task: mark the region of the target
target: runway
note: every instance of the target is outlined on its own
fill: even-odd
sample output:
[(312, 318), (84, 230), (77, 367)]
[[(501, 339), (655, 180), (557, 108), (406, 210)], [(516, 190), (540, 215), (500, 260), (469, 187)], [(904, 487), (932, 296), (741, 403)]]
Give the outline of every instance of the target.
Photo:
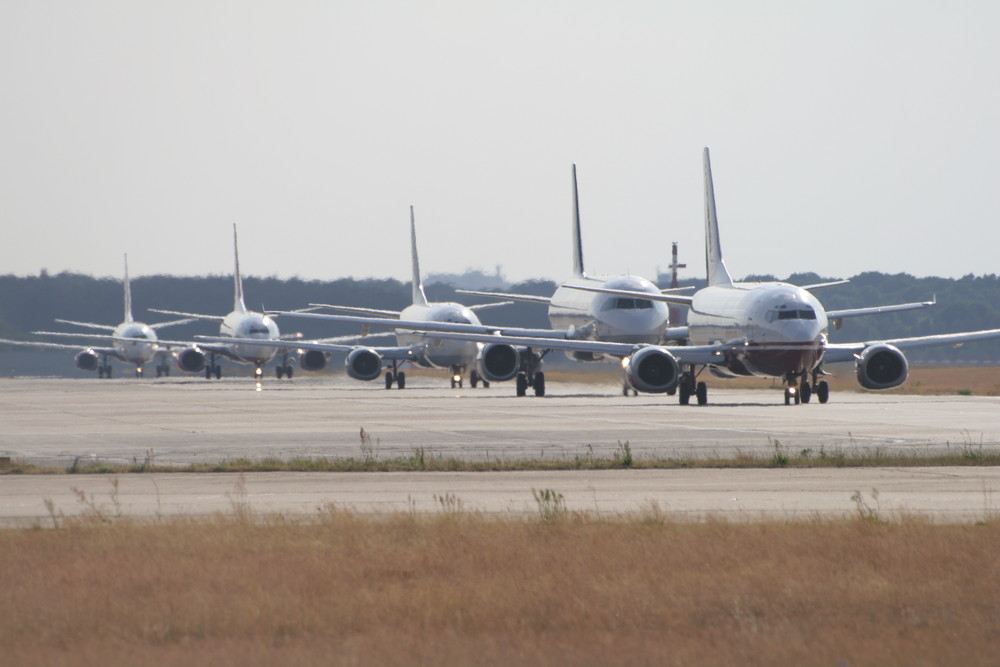
[[(412, 376), (406, 390), (387, 390), (340, 376), (320, 376), (280, 382), (268, 377), (259, 388), (248, 378), (205, 379), (0, 379), (0, 455), (37, 464), (70, 467), (75, 460), (142, 461), (148, 458), (166, 466), (236, 458), (361, 457), (360, 429), (372, 435), (371, 456), (408, 456), (421, 447), (427, 456), (454, 456), (468, 459), (569, 458), (591, 455), (610, 457), (621, 443), (628, 442), (635, 458), (774, 451), (776, 444), (794, 453), (860, 449), (925, 453), (952, 448), (995, 448), (1000, 442), (1000, 399), (974, 396), (915, 396), (846, 392), (833, 393), (830, 403), (785, 407), (780, 390), (728, 390), (713, 382), (709, 406), (679, 406), (673, 396), (622, 397), (617, 384), (550, 383), (548, 396), (516, 398), (510, 385), (495, 384), (489, 389), (448, 389), (440, 378)], [(496, 480), (499, 496), (480, 500), (474, 492), (489, 479), (484, 472), (460, 479), (425, 474), (403, 477), (369, 475), (313, 477), (247, 476), (246, 492), (266, 494), (270, 479), (293, 485), (261, 509), (316, 508), (330, 501), (364, 509), (422, 507), (436, 495), (458, 493), (465, 503), (491, 511), (533, 508), (532, 488), (567, 488), (567, 503), (601, 511), (620, 511), (654, 502), (684, 512), (773, 512), (850, 511), (850, 493), (878, 488), (886, 504), (885, 489), (905, 479), (914, 486), (906, 494), (937, 490), (958, 499), (952, 504), (909, 497), (898, 509), (939, 512), (943, 516), (983, 515), (1000, 483), (993, 468), (904, 470), (726, 471), (734, 477), (708, 482), (698, 476), (710, 471), (620, 471), (604, 474), (505, 473)], [(83, 485), (84, 476), (7, 476), (0, 477), (0, 494), (6, 507), (17, 497), (32, 497), (44, 516), (40, 498), (53, 497), (66, 512), (76, 505), (69, 484)], [(196, 513), (225, 510), (236, 483), (232, 475), (202, 475), (192, 491), (170, 490), (170, 506)], [(161, 512), (176, 475), (156, 475)], [(129, 474), (120, 481), (121, 489), (144, 483), (145, 493), (154, 493), (146, 476)], [(761, 487), (781, 494), (759, 502), (747, 502)], [(829, 495), (833, 505), (804, 500), (818, 490)], [(108, 479), (99, 478), (90, 493), (107, 495)], [(336, 494), (365, 478), (370, 480), (346, 497)], [(45, 487), (41, 481), (55, 478), (57, 487)]]

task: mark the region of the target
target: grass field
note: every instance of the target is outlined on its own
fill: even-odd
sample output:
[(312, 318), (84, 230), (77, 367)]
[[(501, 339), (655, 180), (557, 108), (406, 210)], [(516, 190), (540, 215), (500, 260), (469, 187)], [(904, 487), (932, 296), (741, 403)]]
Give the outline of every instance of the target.
[(995, 665), (1000, 625), (1000, 521), (988, 519), (977, 525), (935, 525), (915, 518), (886, 522), (860, 507), (856, 519), (744, 524), (676, 521), (654, 509), (610, 520), (567, 513), (541, 499), (538, 519), (489, 518), (466, 513), (453, 498), (438, 515), (359, 516), (329, 508), (309, 522), (236, 513), (211, 519), (141, 523), (93, 516), (50, 530), (0, 531), (0, 644), (4, 664), (144, 665), (512, 665), (893, 665)]

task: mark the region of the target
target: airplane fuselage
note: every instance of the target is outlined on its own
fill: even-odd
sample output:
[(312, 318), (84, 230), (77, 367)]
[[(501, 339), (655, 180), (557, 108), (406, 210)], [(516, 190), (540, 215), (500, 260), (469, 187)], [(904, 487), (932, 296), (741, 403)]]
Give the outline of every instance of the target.
[[(558, 329), (573, 329), (576, 338), (609, 342), (644, 344), (657, 344), (661, 342), (669, 321), (668, 307), (664, 303), (632, 297), (599, 294), (573, 289), (573, 285), (636, 291), (659, 295), (659, 289), (648, 280), (634, 276), (621, 276), (609, 278), (598, 278), (580, 277), (569, 280), (559, 286), (552, 296), (549, 307), (549, 317), (552, 327)], [(567, 352), (570, 358), (583, 361), (604, 359), (604, 356), (591, 353)]]
[[(225, 316), (220, 327), (220, 336), (235, 338), (256, 338), (264, 340), (275, 340), (279, 338), (279, 330), (277, 325), (271, 317), (258, 313), (249, 311), (245, 312), (234, 311)], [(234, 360), (261, 365), (271, 360), (276, 355), (276, 348), (271, 347), (257, 346), (250, 344), (235, 344), (229, 346), (231, 355)]]
[(744, 344), (727, 356), (719, 368), (736, 375), (753, 375), (769, 377), (782, 377), (789, 373), (801, 373), (814, 370), (821, 362), (827, 339), (828, 322), (825, 309), (811, 293), (799, 287), (784, 283), (736, 283), (731, 286), (710, 286), (696, 292), (688, 317), (689, 334), (692, 345), (708, 345), (742, 340)]
[[(415, 361), (422, 366), (436, 368), (469, 367), (474, 365), (478, 352), (478, 343), (427, 337), (424, 332), (402, 329), (396, 329), (397, 344), (401, 346), (423, 345), (423, 351)], [(474, 312), (461, 304), (450, 302), (444, 302), (424, 305), (416, 304), (406, 307), (400, 314), (400, 319), (413, 321), (458, 323), (480, 325), (480, 321)]]
[(157, 336), (154, 330), (146, 324), (136, 321), (120, 323), (113, 331), (114, 345), (122, 360), (139, 366), (153, 359), (158, 349)]

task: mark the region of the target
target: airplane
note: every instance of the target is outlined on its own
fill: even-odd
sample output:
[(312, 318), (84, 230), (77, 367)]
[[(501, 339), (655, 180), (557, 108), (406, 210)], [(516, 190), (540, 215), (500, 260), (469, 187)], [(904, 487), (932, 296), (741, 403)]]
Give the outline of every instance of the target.
[[(547, 305), (551, 329), (532, 329), (483, 325), (477, 322), (405, 320), (405, 310), (398, 320), (387, 323), (386, 318), (280, 311), (274, 313), (282, 316), (320, 319), (371, 326), (404, 326), (423, 332), (462, 332), (474, 335), (490, 335), (530, 337), (535, 339), (611, 341), (629, 345), (658, 344), (669, 334), (668, 307), (649, 298), (662, 293), (653, 283), (641, 277), (627, 275), (592, 277), (585, 273), (581, 239), (579, 198), (575, 163), (572, 168), (573, 205), (572, 240), (573, 275), (557, 287), (551, 297), (513, 293), (455, 290), (467, 294)], [(479, 344), (475, 362), (479, 375), (486, 381), (504, 381), (516, 378), (516, 394), (523, 397), (531, 386), (536, 396), (545, 396), (545, 380), (541, 360), (553, 346), (524, 347), (493, 346), (497, 339), (470, 339)], [(604, 361), (613, 358), (602, 351), (566, 349), (566, 353), (571, 359), (584, 362)], [(628, 290), (629, 296), (583, 296), (577, 289), (584, 286)], [(430, 337), (440, 341), (446, 338), (434, 335)]]
[[(345, 369), (351, 378), (368, 381), (377, 379), (385, 366), (385, 389), (405, 389), (406, 373), (399, 367), (405, 363), (427, 368), (449, 369), (452, 388), (463, 386), (463, 373), (470, 369), (470, 384), (474, 389), (481, 381), (484, 388), (489, 386), (489, 380), (480, 376), (475, 367), (479, 346), (474, 343), (459, 341), (427, 340), (422, 332), (410, 328), (412, 324), (418, 328), (432, 326), (437, 323), (456, 323), (461, 325), (482, 326), (475, 311), (510, 304), (506, 302), (466, 306), (453, 302), (429, 302), (422, 286), (416, 240), (414, 209), (411, 205), (412, 304), (401, 311), (326, 304), (312, 304), (306, 311), (277, 311), (271, 314), (284, 316), (328, 320), (339, 317), (310, 311), (320, 307), (365, 314), (364, 318), (348, 317), (349, 321), (362, 320), (394, 328), (398, 346), (388, 347), (338, 344), (326, 341), (270, 341), (265, 344), (275, 349), (295, 349), (299, 351), (300, 366), (311, 371), (323, 369), (333, 352), (348, 352)], [(197, 340), (218, 343), (238, 344), (242, 338), (231, 336), (211, 337), (197, 336)], [(343, 337), (355, 341), (359, 336)]]
[[(263, 343), (280, 340), (279, 327), (269, 315), (248, 310), (245, 304), (242, 281), (239, 264), (237, 230), (235, 223), (233, 227), (234, 245), (234, 306), (231, 312), (223, 316), (200, 314), (161, 309), (149, 309), (153, 312), (182, 316), (191, 320), (206, 320), (220, 323), (220, 336), (233, 338), (239, 342), (227, 343), (218, 341), (193, 343), (189, 341), (163, 341), (180, 348), (173, 353), (180, 368), (188, 372), (204, 372), (206, 379), (221, 379), (222, 373), (221, 367), (217, 362), (217, 356), (241, 363), (252, 364), (254, 368), (254, 377), (260, 379), (263, 374), (263, 366), (276, 355), (276, 348)], [(294, 372), (285, 352), (276, 370), (277, 379), (287, 376), (290, 380)]]
[(160, 345), (156, 331), (163, 328), (194, 321), (190, 319), (175, 320), (147, 325), (134, 319), (132, 311), (131, 289), (126, 253), (124, 273), (124, 321), (115, 326), (61, 319), (54, 320), (59, 323), (112, 332), (107, 334), (38, 331), (33, 334), (51, 336), (110, 340), (111, 344), (105, 347), (75, 345), (37, 341), (26, 341), (0, 340), (1, 343), (51, 349), (62, 349), (79, 350), (74, 359), (77, 368), (87, 371), (97, 371), (99, 378), (111, 378), (113, 371), (108, 358), (113, 358), (135, 366), (135, 377), (143, 377), (143, 365), (155, 358), (159, 359), (156, 367), (157, 377), (169, 374), (170, 366), (166, 358), (169, 353)]
[(677, 381), (680, 404), (687, 404), (693, 394), (700, 406), (708, 402), (706, 383), (696, 379), (705, 369), (720, 377), (752, 376), (781, 378), (785, 385), (785, 405), (809, 402), (813, 394), (823, 404), (830, 398), (823, 363), (854, 362), (858, 383), (866, 389), (877, 390), (897, 387), (907, 379), (908, 365), (903, 350), (929, 346), (957, 344), (1000, 337), (1000, 329), (849, 343), (829, 343), (827, 334), (829, 322), (839, 323), (843, 318), (913, 309), (933, 305), (935, 301), (889, 306), (826, 311), (810, 290), (836, 285), (841, 281), (801, 287), (780, 282), (734, 283), (722, 257), (709, 150), (704, 148), (704, 159), (707, 286), (689, 297), (669, 293), (651, 297), (636, 292), (580, 286), (574, 288), (625, 297), (640, 297), (689, 306), (688, 339), (694, 347), (717, 346), (720, 351), (707, 360), (684, 354), (684, 348), (644, 348), (632, 353), (633, 363), (637, 354), (658, 355), (665, 370), (660, 384)]

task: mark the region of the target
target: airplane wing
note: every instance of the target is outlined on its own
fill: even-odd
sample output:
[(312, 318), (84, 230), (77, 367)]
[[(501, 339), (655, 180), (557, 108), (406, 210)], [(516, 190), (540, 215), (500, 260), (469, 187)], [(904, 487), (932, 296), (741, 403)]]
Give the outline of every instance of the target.
[(645, 347), (659, 347), (668, 351), (677, 358), (678, 362), (690, 364), (714, 364), (723, 362), (723, 353), (736, 349), (742, 345), (742, 341), (714, 345), (694, 346), (653, 346), (642, 344), (621, 343), (587, 340), (556, 339), (450, 332), (427, 332), (427, 337), (487, 343), (499, 343), (543, 349), (549, 349), (607, 354), (613, 356), (626, 357)]
[(579, 285), (566, 285), (567, 288), (596, 293), (630, 297), (675, 304), (690, 306), (693, 301), (693, 297), (667, 293), (656, 294), (642, 291), (598, 287), (594, 287)]
[(151, 329), (156, 330), (167, 327), (190, 323), (191, 322), (196, 321), (197, 318), (187, 317), (186, 318), (164, 322), (149, 324), (148, 325)]
[(827, 344), (823, 359), (824, 363), (833, 363), (854, 360), (856, 356), (872, 345), (883, 344), (892, 345), (902, 350), (945, 345), (959, 345), (970, 342), (995, 339), (1000, 338), (1000, 329), (994, 329), (969, 332), (869, 341), (865, 342), (831, 344)]
[(515, 302), (510, 300), (494, 303), (490, 303), (478, 304), (466, 306), (470, 310), (478, 312), (478, 311), (483, 310), (499, 307), (511, 305)]
[(151, 309), (149, 311), (163, 314), (176, 315), (186, 318), (200, 320), (223, 321), (224, 316), (200, 314), (169, 310), (161, 309)]
[(269, 314), (308, 319), (316, 319), (344, 323), (379, 326), (419, 331), (461, 332), (485, 334), (520, 335), (556, 339), (573, 337), (575, 330), (530, 329), (481, 325), (461, 323), (393, 319), (381, 317), (369, 317), (288, 311), (269, 312)]
[(809, 291), (846, 284), (850, 282), (849, 280), (837, 280), (828, 282), (811, 284), (809, 285), (800, 286), (800, 288)]
[[(400, 311), (369, 308), (328, 304), (310, 303), (309, 306), (314, 309), (317, 308), (322, 308), (363, 315), (376, 315), (385, 318), (398, 318), (400, 315)], [(309, 312), (305, 310), (294, 311), (295, 312)]]
[(838, 310), (827, 311), (827, 317), (831, 320), (838, 320), (843, 318), (902, 311), (920, 309), (936, 305), (936, 298), (930, 301), (874, 307)]
[(546, 297), (534, 295), (529, 295), (514, 293), (507, 293), (483, 291), (467, 290), (457, 289), (454, 293), (459, 293), (494, 298), (498, 298), (516, 301), (550, 304), (550, 297)]
[(56, 318), (55, 322), (63, 323), (72, 325), (101, 330), (114, 331), (116, 327), (109, 325), (98, 324), (94, 323), (74, 321)]
[[(91, 350), (98, 354), (106, 355), (121, 359), (118, 352), (115, 348), (105, 347), (94, 347), (81, 344), (71, 345), (73, 344), (53, 343), (38, 341), (21, 341), (6, 339), (0, 339), (0, 344), (30, 347), (34, 347), (42, 349), (77, 350)], [(90, 337), (105, 337), (95, 335)], [(109, 335), (105, 338), (111, 338)]]
[(203, 336), (195, 336), (199, 345), (203, 347), (208, 344), (207, 349), (211, 349), (213, 343), (226, 345), (243, 344), (251, 344), (255, 346), (272, 347), (279, 349), (298, 349), (315, 350), (323, 352), (348, 352), (360, 348), (370, 348), (379, 353), (383, 358), (402, 361), (415, 359), (423, 346), (417, 345), (402, 347), (384, 347), (331, 343), (315, 341), (289, 341)]

